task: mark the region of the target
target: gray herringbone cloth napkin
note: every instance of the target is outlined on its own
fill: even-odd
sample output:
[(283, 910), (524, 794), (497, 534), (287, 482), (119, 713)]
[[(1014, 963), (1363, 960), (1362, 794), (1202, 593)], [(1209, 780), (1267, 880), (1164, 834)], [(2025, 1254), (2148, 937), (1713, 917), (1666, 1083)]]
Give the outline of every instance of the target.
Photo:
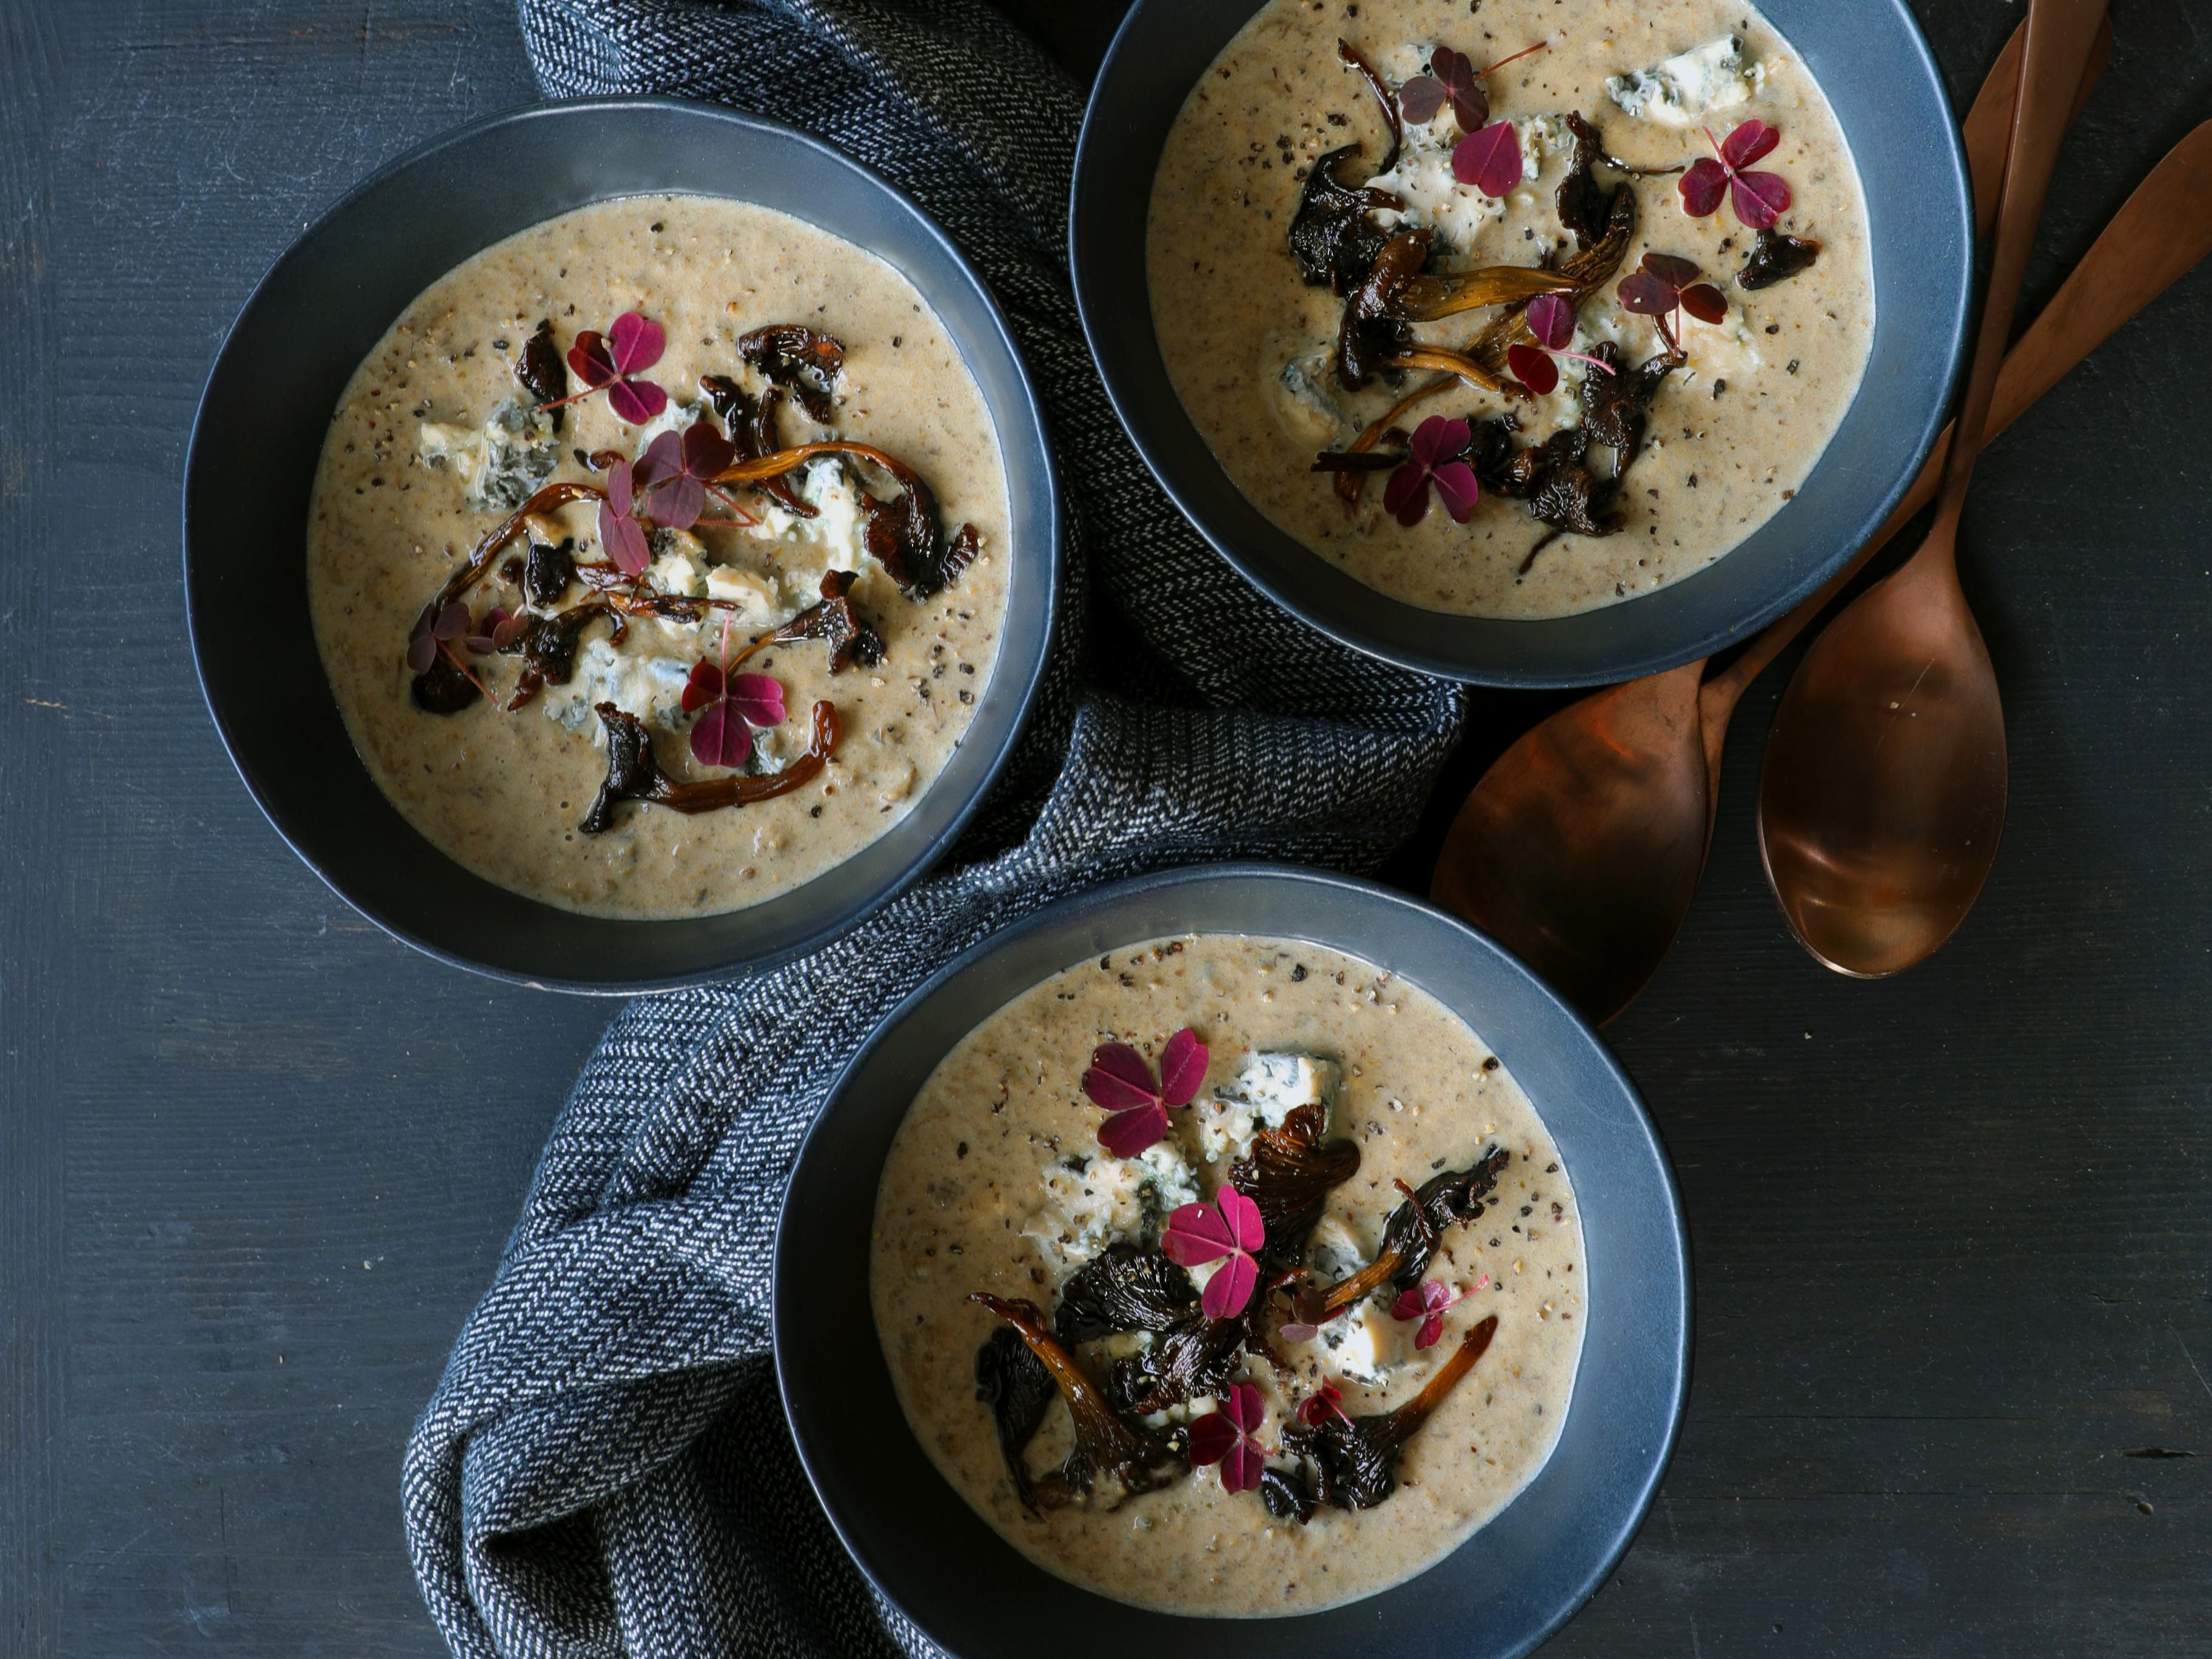
[(1066, 281), (1064, 222), (1081, 100), (1068, 76), (981, 0), (521, 0), (523, 34), (548, 95), (659, 92), (723, 101), (823, 134), (903, 187), (949, 228), (1002, 301), (1045, 401), (1065, 478), (1072, 544), (1059, 653), (1016, 763), (953, 860), (838, 944), (773, 973), (629, 1005), (611, 1025), (556, 1125), (494, 1284), (470, 1319), (407, 1449), (403, 1493), (415, 1567), (432, 1614), (459, 1656), (820, 1656), (930, 1653), (929, 1644), (872, 1594), (836, 1542), (803, 1478), (779, 1406), (768, 1353), (771, 1235), (788, 1167), (838, 1066), (877, 1020), (936, 967), (1013, 917), (1072, 891), (1153, 866), (1246, 856), (1371, 869), (1406, 836), (1463, 719), (1457, 690), (1338, 648), (1271, 606), (1203, 546), (1159, 492), (1116, 425), (1080, 336)]

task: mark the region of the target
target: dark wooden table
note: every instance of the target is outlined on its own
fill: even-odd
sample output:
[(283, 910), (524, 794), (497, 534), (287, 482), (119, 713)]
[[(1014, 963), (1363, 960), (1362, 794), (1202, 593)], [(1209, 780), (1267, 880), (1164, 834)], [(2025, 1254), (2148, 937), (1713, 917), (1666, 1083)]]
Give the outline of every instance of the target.
[[(0, 2), (0, 1650), (87, 1659), (143, 1652), (369, 1656), (441, 1652), (408, 1571), (396, 1498), (401, 1443), (510, 1224), (550, 1117), (611, 1008), (485, 984), (421, 959), (351, 915), (279, 844), (231, 773), (196, 691), (183, 633), (175, 523), (186, 427), (216, 339), (252, 282), (308, 218), (375, 165), (451, 124), (533, 95), (507, 0), (227, 0), (196, 6)], [(1927, 967), (1880, 986), (1829, 976), (1787, 939), (1758, 873), (1748, 810), (1774, 673), (1739, 718), (1711, 874), (1674, 957), (1611, 1036), (1647, 1093), (1678, 1162), (1697, 1253), (1697, 1372), (1686, 1433), (1657, 1506), (1620, 1572), (1550, 1650), (1560, 1654), (2212, 1654), (2212, 725), (2203, 718), (2212, 590), (2212, 480), (2200, 436), (2212, 417), (2212, 272), (2198, 272), (2020, 424), (1982, 464), (1962, 562), (2006, 690), (2015, 771), (2005, 856), (1971, 924)], [(2212, 30), (2201, 0), (2125, 0), (2112, 68), (2062, 167), (2029, 301), (2037, 302), (2162, 149), (2212, 111)], [(1962, 101), (2021, 10), (1990, 0), (1917, 0)], [(1080, 73), (1102, 47), (1113, 0), (1022, 0)], [(1449, 798), (1547, 702), (1485, 696)]]

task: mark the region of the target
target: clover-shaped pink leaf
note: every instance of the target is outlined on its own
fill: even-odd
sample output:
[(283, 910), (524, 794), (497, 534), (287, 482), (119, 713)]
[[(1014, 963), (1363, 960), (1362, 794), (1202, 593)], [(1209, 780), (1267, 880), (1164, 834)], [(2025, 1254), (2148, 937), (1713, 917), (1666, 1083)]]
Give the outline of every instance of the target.
[(1729, 197), (1740, 222), (1754, 230), (1771, 229), (1792, 204), (1792, 193), (1787, 182), (1776, 173), (1749, 171), (1751, 164), (1771, 153), (1780, 143), (1778, 131), (1756, 118), (1740, 123), (1725, 141), (1717, 140), (1709, 128), (1705, 133), (1717, 156), (1701, 158), (1686, 170), (1677, 184), (1685, 211), (1695, 218), (1716, 212), (1724, 194)]
[(1528, 325), (1538, 344), (1548, 350), (1563, 349), (1571, 342), (1576, 319), (1574, 303), (1559, 293), (1544, 293), (1529, 301), (1524, 314)]
[(1391, 1308), (1392, 1318), (1402, 1322), (1418, 1319), (1421, 1322), (1414, 1339), (1417, 1350), (1434, 1346), (1443, 1334), (1443, 1312), (1463, 1298), (1463, 1293), (1454, 1291), (1434, 1279), (1425, 1279), (1401, 1293)]
[(1529, 301), (1523, 317), (1536, 343), (1515, 343), (1508, 347), (1508, 369), (1532, 394), (1544, 396), (1557, 387), (1559, 377), (1555, 358), (1576, 361), (1609, 374), (1615, 370), (1601, 357), (1565, 350), (1576, 330), (1575, 304), (1560, 293), (1546, 293)]
[(756, 728), (769, 728), (781, 725), (787, 716), (784, 690), (780, 683), (769, 675), (748, 672), (729, 677), (726, 696), (748, 723)]
[(1400, 108), (1406, 120), (1425, 124), (1449, 102), (1462, 131), (1472, 134), (1483, 127), (1489, 119), (1489, 104), (1479, 75), (1466, 55), (1440, 46), (1432, 54), (1427, 72), (1408, 80), (1400, 89)]
[(1723, 322), (1727, 313), (1727, 297), (1713, 284), (1697, 281), (1700, 270), (1692, 261), (1676, 256), (1651, 252), (1645, 253), (1638, 268), (1622, 278), (1615, 290), (1625, 310), (1656, 318), (1671, 346), (1676, 338), (1670, 318), (1678, 308), (1710, 325)]
[(1188, 1452), (1194, 1466), (1218, 1464), (1223, 1489), (1232, 1493), (1253, 1490), (1260, 1485), (1267, 1454), (1255, 1438), (1266, 1416), (1265, 1402), (1256, 1386), (1239, 1382), (1215, 1400), (1215, 1411), (1192, 1419), (1187, 1433)]
[(781, 725), (787, 713), (783, 687), (773, 677), (757, 673), (728, 674), (719, 663), (702, 660), (692, 666), (680, 701), (685, 713), (702, 712), (691, 728), (689, 741), (692, 754), (704, 765), (732, 769), (744, 765), (753, 748), (752, 729)]
[(1256, 1202), (1224, 1184), (1211, 1205), (1203, 1202), (1179, 1206), (1170, 1217), (1160, 1246), (1170, 1260), (1186, 1268), (1217, 1261), (1222, 1264), (1207, 1280), (1201, 1296), (1201, 1309), (1209, 1319), (1226, 1319), (1243, 1312), (1258, 1284), (1257, 1253), (1266, 1243), (1264, 1224)]
[(692, 755), (705, 766), (729, 769), (743, 767), (752, 750), (752, 738), (750, 726), (726, 700), (716, 700), (700, 716), (690, 730), (689, 744)]
[(1319, 1382), (1315, 1392), (1299, 1403), (1296, 1413), (1300, 1422), (1316, 1429), (1333, 1417), (1350, 1426), (1352, 1420), (1343, 1408), (1341, 1390), (1334, 1382), (1323, 1377)]
[(1385, 488), (1384, 507), (1410, 529), (1425, 516), (1431, 483), (1455, 522), (1467, 523), (1480, 495), (1480, 487), (1472, 466), (1463, 459), (1473, 440), (1468, 421), (1431, 416), (1423, 421), (1412, 437), (1408, 459), (1393, 472)]
[(471, 630), (471, 618), (465, 603), (451, 600), (442, 606), (426, 605), (410, 631), (407, 659), (410, 670), (417, 674), (428, 672), (440, 653), (440, 647), (464, 636)]
[(598, 511), (598, 528), (602, 548), (617, 568), (629, 576), (641, 576), (652, 561), (642, 525), (631, 514), (635, 504), (634, 471), (629, 460), (617, 461), (610, 471), (606, 496)]
[(1492, 198), (1503, 198), (1520, 182), (1523, 175), (1523, 161), (1519, 138), (1510, 121), (1498, 120), (1462, 138), (1453, 150), (1451, 164), (1455, 178)]
[(656, 436), (637, 464), (635, 487), (641, 498), (638, 514), (648, 521), (673, 529), (690, 529), (705, 508), (707, 487), (735, 459), (735, 447), (709, 422), (701, 420), (682, 433), (666, 432)]
[(527, 619), (520, 613), (510, 613), (503, 607), (494, 605), (489, 609), (481, 621), (473, 624), (465, 641), (473, 654), (486, 655), (504, 650), (520, 637)]
[(661, 326), (633, 310), (617, 318), (605, 335), (596, 331), (582, 331), (568, 353), (568, 365), (590, 391), (606, 389), (611, 408), (619, 418), (630, 424), (642, 424), (658, 416), (666, 407), (667, 393), (654, 383), (632, 378), (657, 363), (665, 349), (665, 334)]
[(1194, 1029), (1184, 1027), (1170, 1037), (1162, 1051), (1161, 1074), (1156, 1080), (1150, 1063), (1133, 1047), (1115, 1041), (1097, 1046), (1080, 1084), (1091, 1101), (1110, 1114), (1099, 1129), (1099, 1139), (1116, 1158), (1133, 1158), (1165, 1136), (1171, 1126), (1166, 1109), (1186, 1105), (1200, 1088), (1211, 1055)]

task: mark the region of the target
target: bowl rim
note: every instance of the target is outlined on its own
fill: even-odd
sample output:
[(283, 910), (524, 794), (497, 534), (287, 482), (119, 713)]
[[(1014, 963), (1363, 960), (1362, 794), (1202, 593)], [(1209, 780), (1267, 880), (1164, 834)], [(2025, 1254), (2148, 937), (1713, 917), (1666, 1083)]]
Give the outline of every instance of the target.
[[(196, 683), (224, 753), (276, 836), (343, 902), (387, 935), (444, 964), (506, 983), (584, 995), (626, 996), (693, 988), (775, 967), (819, 949), (858, 927), (937, 866), (993, 792), (1028, 728), (1059, 641), (1066, 521), (1054, 447), (1036, 381), (995, 291), (936, 216), (876, 169), (826, 137), (764, 116), (708, 100), (641, 94), (532, 100), (492, 112), (432, 135), (359, 179), (290, 238), (248, 290), (216, 343), (194, 405), (180, 480), (179, 533), (185, 626)], [(1015, 711), (1006, 737), (967, 798), (907, 866), (857, 907), (766, 953), (740, 956), (684, 971), (610, 978), (532, 972), (479, 960), (428, 938), (403, 920), (348, 890), (301, 833), (289, 823), (230, 730), (210, 678), (210, 648), (198, 611), (192, 501), (203, 443), (215, 441), (206, 428), (210, 400), (224, 362), (240, 329), (311, 242), (334, 234), (359, 202), (399, 176), (454, 148), (507, 126), (629, 112), (711, 119), (793, 142), (829, 167), (852, 173), (910, 215), (971, 287), (989, 328), (1012, 367), (1024, 438), (1039, 447), (1041, 482), (1026, 493), (1042, 514), (1045, 533), (1026, 556), (1036, 562), (1042, 611), (1037, 650), (1008, 684)], [(696, 918), (581, 918), (644, 930)], [(465, 875), (475, 875), (433, 843), (446, 862)], [(532, 895), (517, 897), (567, 915)], [(993, 665), (994, 682), (1007, 665), (1003, 658)], [(809, 879), (834, 876), (842, 862)], [(578, 204), (622, 199), (620, 192)]]
[[(1677, 645), (1607, 654), (1601, 649), (1578, 653), (1589, 659), (1553, 667), (1527, 667), (1480, 659), (1483, 650), (1438, 651), (1377, 637), (1325, 606), (1300, 602), (1270, 571), (1270, 561), (1243, 552), (1232, 534), (1202, 517), (1176, 460), (1170, 434), (1147, 432), (1136, 413), (1140, 400), (1129, 373), (1102, 343), (1100, 303), (1090, 280), (1095, 240), (1085, 229), (1087, 190), (1121, 139), (1107, 135), (1102, 111), (1118, 73), (1139, 74), (1133, 40), (1146, 18), (1185, 0), (1133, 0), (1116, 29), (1087, 98), (1078, 143), (1067, 222), (1070, 272), (1084, 336), (1117, 418), (1159, 486), (1196, 532), (1242, 576), (1278, 605), (1340, 644), (1396, 665), (1473, 684), (1534, 690), (1595, 687), (1644, 678), (1718, 653), (1748, 639), (1814, 594), (1874, 537), (1911, 488), (1948, 420), (1965, 366), (1971, 321), (1978, 304), (1972, 187), (1963, 143), (1942, 71), (1907, 0), (1880, 0), (1903, 26), (1911, 74), (1931, 86), (1946, 112), (1939, 161), (1969, 257), (1941, 323), (1948, 345), (1937, 379), (1942, 392), (1911, 437), (1911, 460), (1820, 561), (1733, 622), (1707, 626)], [(1398, 611), (1486, 626), (1535, 629), (1579, 622), (1617, 606), (1537, 618), (1456, 617), (1382, 595)], [(1679, 587), (1718, 568), (1737, 550), (1734, 549), (1668, 586)], [(1193, 427), (1201, 454), (1194, 467), (1221, 465)], [(1311, 557), (1313, 554), (1269, 520), (1268, 526)], [(1249, 0), (1249, 18), (1268, 0)], [(1632, 606), (1663, 591), (1620, 602)]]
[[(1645, 1453), (1633, 1493), (1583, 1575), (1521, 1642), (1486, 1652), (1486, 1659), (1519, 1659), (1549, 1639), (1590, 1601), (1631, 1548), (1658, 1494), (1686, 1420), (1695, 1347), (1693, 1256), (1678, 1178), (1665, 1142), (1641, 1092), (1595, 1028), (1518, 957), (1464, 921), (1408, 893), (1337, 872), (1256, 860), (1176, 866), (1146, 872), (1061, 897), (984, 935), (921, 982), (879, 1020), (834, 1077), (801, 1142), (778, 1206), (770, 1273), (769, 1331), (779, 1398), (806, 1480), (839, 1541), (868, 1583), (920, 1630), (961, 1659), (980, 1659), (951, 1647), (929, 1619), (892, 1590), (854, 1529), (830, 1500), (818, 1450), (811, 1446), (795, 1402), (802, 1385), (793, 1374), (789, 1310), (805, 1296), (792, 1236), (793, 1194), (809, 1161), (823, 1155), (831, 1119), (854, 1081), (910, 1017), (944, 988), (994, 955), (1043, 931), (1086, 918), (1109, 920), (1133, 901), (1179, 887), (1240, 882), (1278, 883), (1329, 890), (1461, 936), (1461, 942), (1538, 1000), (1576, 1036), (1623, 1101), (1657, 1177), (1656, 1195), (1676, 1270), (1673, 1352), (1657, 1357), (1667, 1365), (1663, 1434)], [(1367, 1606), (1443, 1567), (1498, 1517), (1413, 1578), (1302, 1618), (1320, 1618)], [(1151, 1615), (1218, 1632), (1278, 1621), (1155, 1613)], [(1037, 1568), (1069, 1595), (1107, 1597)], [(1261, 937), (1284, 936), (1296, 929), (1261, 929)], [(1311, 943), (1340, 950), (1325, 939), (1301, 933)], [(1192, 930), (1202, 934), (1235, 931), (1206, 927)], [(870, 1174), (871, 1204), (880, 1172)], [(943, 1483), (943, 1474), (930, 1462), (929, 1475)]]

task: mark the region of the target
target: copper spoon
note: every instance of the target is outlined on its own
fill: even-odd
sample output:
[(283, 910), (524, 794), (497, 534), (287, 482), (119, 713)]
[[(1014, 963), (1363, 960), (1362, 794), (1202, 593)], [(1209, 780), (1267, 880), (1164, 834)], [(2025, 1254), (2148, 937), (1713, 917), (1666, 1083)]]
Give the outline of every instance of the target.
[(2008, 787), (2002, 708), (1993, 666), (1957, 577), (1955, 537), (2063, 128), (2062, 113), (2074, 93), (2107, 0), (2032, 0), (2010, 145), (1979, 332), (1929, 538), (1911, 559), (1844, 610), (1806, 654), (1782, 697), (1769, 739), (1759, 811), (1759, 843), (1768, 875), (1792, 932), (1826, 965), (1856, 976), (1882, 976), (1913, 965), (1942, 945), (1972, 908), (1994, 861)]
[[(1610, 1019), (1642, 988), (1671, 944), (1701, 872), (1717, 799), (1721, 747), (1735, 702), (1760, 670), (1820, 613), (1866, 562), (1933, 498), (1947, 453), (1947, 432), (1909, 493), (1876, 537), (1826, 586), (1756, 638), (1734, 665), (1698, 690), (1702, 662), (1597, 693), (1552, 715), (1502, 756), (1468, 799), (1440, 859), (1431, 895), (1515, 948), (1595, 1020)], [(2006, 361), (1990, 420), (1994, 436), (2212, 248), (2212, 123), (2179, 143), (2130, 199)], [(1977, 180), (1986, 187), (2002, 155), (2003, 103), (2010, 48), (1994, 70), (1966, 126)]]
[[(1694, 893), (1709, 845), (1727, 716), (1748, 676), (1701, 719), (1702, 660), (1592, 694), (1543, 720), (1500, 756), (1469, 794), (1449, 833), (1432, 879), (1431, 897), (1498, 937), (1595, 1020), (1608, 1021), (1642, 989), (1674, 939)], [(1993, 64), (1962, 129), (1981, 232), (1995, 215), (2026, 27), (2020, 26)], [(1771, 632), (1778, 652), (1930, 494), (1940, 459), (1930, 459), (1911, 498), (1846, 569)], [(2108, 25), (2081, 77), (2075, 115), (2100, 76), (2111, 41)]]

